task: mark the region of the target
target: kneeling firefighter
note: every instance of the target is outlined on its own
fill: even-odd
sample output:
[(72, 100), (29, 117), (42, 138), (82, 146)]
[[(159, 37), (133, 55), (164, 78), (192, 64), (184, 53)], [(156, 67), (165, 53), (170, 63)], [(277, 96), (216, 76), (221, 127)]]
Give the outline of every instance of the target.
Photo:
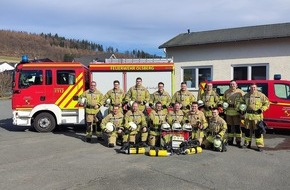
[(163, 122), (164, 124), (166, 115), (162, 110), (162, 106), (161, 102), (157, 102), (155, 105), (156, 108), (150, 112), (149, 119), (150, 128), (149, 135), (149, 145), (152, 146), (160, 146), (160, 129)]
[(208, 127), (207, 134), (208, 134), (206, 138), (203, 142), (201, 147), (207, 149), (212, 149), (214, 150), (223, 152), (226, 151), (226, 136), (227, 124), (219, 115), (219, 113), (218, 108), (213, 108), (212, 111), (212, 116), (209, 121), (209, 125)]
[(109, 114), (102, 120), (101, 127), (104, 132), (105, 134), (106, 132), (108, 143), (108, 147), (112, 147), (116, 146), (116, 141), (118, 136), (123, 136), (124, 132), (123, 122), (124, 118), (123, 114), (119, 112), (119, 105), (115, 105), (113, 108), (113, 111)]
[[(131, 110), (128, 111), (125, 115), (125, 123), (124, 125), (125, 131), (129, 131), (123, 135), (123, 147), (120, 149), (124, 149), (124, 147), (128, 147), (129, 144), (133, 145), (136, 144), (141, 144), (139, 145), (146, 143), (146, 141), (147, 139), (142, 139), (143, 133), (143, 129), (147, 127), (147, 124), (145, 116), (142, 111), (140, 111), (138, 106), (139, 106), (137, 102), (134, 102), (132, 105)], [(145, 138), (148, 136), (146, 134), (146, 136)]]

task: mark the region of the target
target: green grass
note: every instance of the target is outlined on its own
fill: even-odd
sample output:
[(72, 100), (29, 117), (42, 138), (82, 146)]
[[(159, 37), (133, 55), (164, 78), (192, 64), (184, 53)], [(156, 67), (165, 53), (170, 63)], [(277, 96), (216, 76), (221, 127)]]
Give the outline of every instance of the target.
[(16, 63), (20, 62), (21, 58), (22, 57), (17, 58), (19, 57), (14, 57), (4, 56), (0, 56), (0, 62), (10, 62), (8, 63), (13, 62), (11, 63)]

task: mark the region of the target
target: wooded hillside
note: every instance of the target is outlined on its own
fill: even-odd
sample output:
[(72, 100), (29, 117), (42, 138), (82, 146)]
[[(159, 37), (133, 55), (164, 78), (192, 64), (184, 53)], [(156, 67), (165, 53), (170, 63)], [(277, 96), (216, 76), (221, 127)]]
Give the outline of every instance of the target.
[[(19, 32), (7, 30), (0, 30), (0, 56), (20, 57), (26, 53), (30, 59), (37, 58), (48, 58), (54, 61), (71, 61), (73, 58), (82, 56), (83, 55), (94, 55), (98, 52), (102, 52), (119, 53), (117, 48), (111, 47), (104, 48), (103, 45), (91, 42), (86, 40), (66, 39), (65, 37), (61, 37), (56, 34), (34, 34), (26, 32)], [(140, 58), (156, 58), (161, 56), (151, 55), (141, 50), (134, 49), (133, 51), (126, 51), (124, 54), (131, 57)]]

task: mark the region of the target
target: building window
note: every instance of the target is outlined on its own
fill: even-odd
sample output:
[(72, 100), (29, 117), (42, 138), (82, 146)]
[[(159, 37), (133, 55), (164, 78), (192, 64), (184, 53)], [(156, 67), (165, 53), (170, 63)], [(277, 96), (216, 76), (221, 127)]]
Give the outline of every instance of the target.
[(268, 75), (268, 64), (264, 64), (260, 65), (233, 65), (233, 79), (236, 80), (265, 80), (269, 78)]
[(196, 89), (199, 87), (199, 83), (203, 81), (208, 81), (212, 80), (212, 68), (210, 67), (183, 67), (183, 81), (186, 82), (188, 88)]

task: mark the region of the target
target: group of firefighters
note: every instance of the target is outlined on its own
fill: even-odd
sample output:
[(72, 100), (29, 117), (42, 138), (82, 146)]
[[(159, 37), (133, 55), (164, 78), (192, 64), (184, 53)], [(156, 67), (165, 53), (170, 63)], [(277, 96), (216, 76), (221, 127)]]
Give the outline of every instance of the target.
[[(263, 132), (263, 126), (259, 128), (263, 119), (263, 112), (267, 110), (269, 106), (268, 98), (262, 93), (258, 91), (256, 83), (251, 84), (249, 92), (245, 93), (237, 87), (236, 81), (232, 80), (229, 85), (231, 87), (226, 91), (221, 99), (218, 94), (214, 91), (212, 83), (208, 82), (203, 93), (196, 99), (194, 95), (187, 90), (187, 84), (183, 81), (180, 88), (172, 97), (164, 89), (164, 83), (158, 82), (158, 90), (151, 95), (147, 89), (142, 84), (142, 78), (138, 77), (135, 85), (130, 88), (127, 93), (120, 89), (120, 83), (117, 79), (113, 83), (114, 87), (104, 95), (96, 88), (96, 82), (92, 81), (89, 89), (82, 94), (80, 98), (80, 105), (85, 106), (87, 127), (86, 132), (86, 142), (90, 142), (94, 131), (100, 141), (106, 136), (109, 147), (113, 147), (120, 142), (123, 145), (121, 149), (129, 144), (141, 146), (161, 147), (170, 144), (172, 131), (186, 131), (189, 135), (188, 140), (195, 140), (198, 146), (207, 149), (215, 149), (219, 151), (226, 151), (225, 145), (235, 145), (240, 148), (246, 147), (251, 148), (252, 135), (254, 134), (258, 152), (264, 147)], [(109, 114), (103, 118), (100, 110), (101, 106), (108, 106)], [(244, 142), (242, 145), (242, 134), (244, 131)], [(151, 108), (150, 114), (146, 111)], [(224, 116), (219, 116), (222, 112)]]

